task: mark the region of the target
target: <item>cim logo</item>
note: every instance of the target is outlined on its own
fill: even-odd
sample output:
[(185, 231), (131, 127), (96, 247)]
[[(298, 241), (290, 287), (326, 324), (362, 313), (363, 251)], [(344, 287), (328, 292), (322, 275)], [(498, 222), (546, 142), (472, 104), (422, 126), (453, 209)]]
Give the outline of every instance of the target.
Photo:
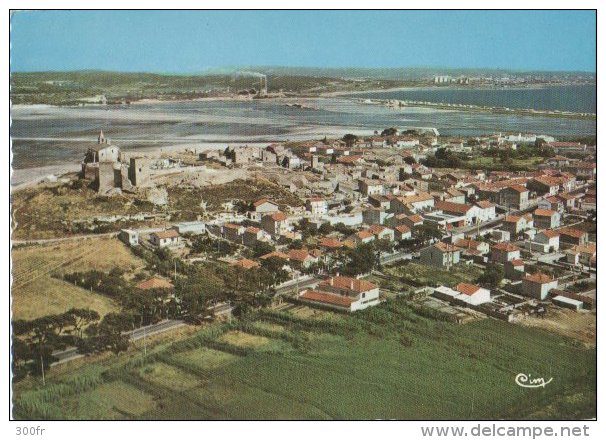
[(542, 377), (532, 378), (530, 374), (527, 375), (523, 373), (519, 373), (515, 378), (515, 382), (518, 386), (526, 388), (538, 388), (542, 387), (543, 388), (553, 380), (553, 377), (546, 380)]

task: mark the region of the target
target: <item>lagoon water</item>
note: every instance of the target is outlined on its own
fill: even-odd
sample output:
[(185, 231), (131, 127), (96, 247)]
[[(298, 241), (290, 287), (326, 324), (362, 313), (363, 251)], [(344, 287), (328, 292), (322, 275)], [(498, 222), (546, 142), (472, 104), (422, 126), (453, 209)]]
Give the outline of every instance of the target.
[[(177, 145), (192, 146), (200, 149), (211, 143), (267, 142), (341, 136), (348, 132), (364, 135), (393, 126), (400, 128), (436, 127), (442, 135), (469, 136), (505, 132), (529, 132), (554, 135), (562, 138), (574, 136), (596, 135), (596, 121), (542, 116), (524, 116), (412, 107), (394, 109), (382, 106), (362, 104), (347, 97), (333, 97), (312, 99), (282, 99), (239, 101), (232, 100), (143, 103), (126, 106), (51, 107), (47, 106), (17, 106), (11, 111), (12, 125), (13, 168), (28, 168), (82, 160), (82, 156), (101, 128), (116, 145), (126, 150)], [(287, 106), (296, 102), (311, 108), (300, 108)], [(529, 89), (523, 91), (536, 93)]]
[(569, 85), (567, 86), (554, 86), (539, 88), (507, 88), (489, 89), (441, 88), (413, 89), (397, 91), (362, 94), (356, 95), (359, 97), (381, 99), (392, 99), (454, 104), (467, 104), (492, 107), (506, 107), (515, 109), (555, 110), (586, 113), (596, 113), (596, 85)]

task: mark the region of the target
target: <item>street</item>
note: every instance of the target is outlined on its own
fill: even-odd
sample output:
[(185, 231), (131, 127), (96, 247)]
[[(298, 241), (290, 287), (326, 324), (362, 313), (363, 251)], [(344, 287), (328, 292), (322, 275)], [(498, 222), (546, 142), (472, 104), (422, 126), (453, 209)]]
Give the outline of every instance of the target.
[[(125, 334), (130, 336), (130, 341), (132, 342), (151, 336), (166, 332), (187, 325), (183, 320), (165, 320), (158, 323), (146, 326), (124, 333)], [(64, 350), (54, 352), (52, 355), (59, 359), (51, 365), (57, 365), (85, 356), (82, 354), (78, 353), (76, 347), (71, 347)]]

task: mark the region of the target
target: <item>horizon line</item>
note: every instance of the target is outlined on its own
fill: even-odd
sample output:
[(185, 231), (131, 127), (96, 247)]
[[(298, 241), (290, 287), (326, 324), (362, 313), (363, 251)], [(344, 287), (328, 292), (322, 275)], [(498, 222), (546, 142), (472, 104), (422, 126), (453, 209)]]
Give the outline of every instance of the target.
[(10, 73), (65, 73), (88, 72), (113, 73), (146, 74), (171, 75), (198, 75), (200, 76), (213, 74), (217, 75), (235, 73), (242, 69), (258, 68), (261, 69), (315, 69), (338, 70), (389, 70), (393, 71), (402, 70), (442, 69), (447, 70), (488, 71), (500, 71), (514, 73), (572, 73), (591, 74), (595, 75), (598, 71), (584, 70), (554, 70), (534, 69), (530, 68), (524, 69), (518, 69), (502, 67), (458, 67), (436, 66), (410, 66), (392, 67), (336, 66), (307, 66), (285, 65), (238, 65), (236, 66), (228, 66), (210, 67), (204, 70), (192, 71), (172, 71), (120, 70), (97, 68), (57, 69), (35, 70), (10, 70)]

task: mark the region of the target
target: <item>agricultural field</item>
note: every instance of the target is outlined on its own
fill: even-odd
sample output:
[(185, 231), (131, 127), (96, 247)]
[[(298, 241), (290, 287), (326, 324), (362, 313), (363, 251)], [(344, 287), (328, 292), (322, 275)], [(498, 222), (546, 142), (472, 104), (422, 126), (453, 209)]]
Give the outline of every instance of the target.
[[(566, 419), (593, 418), (596, 414), (596, 351), (568, 338), (539, 329), (523, 327), (491, 319), (477, 320), (464, 325), (451, 324), (412, 307), (404, 300), (394, 300), (355, 315), (334, 314), (331, 320), (308, 318), (285, 311), (266, 310), (252, 313), (244, 320), (214, 324), (173, 343), (165, 343), (147, 350), (147, 356), (137, 349), (48, 378), (45, 389), (34, 377), (15, 385), (15, 417), (19, 419), (76, 419), (99, 418), (126, 419), (459, 419)], [(527, 389), (517, 386), (513, 380), (519, 372), (554, 379), (546, 388)]]
[(109, 271), (118, 266), (129, 272), (140, 271), (145, 265), (144, 261), (134, 256), (125, 244), (114, 238), (91, 238), (86, 240), (70, 241), (17, 247), (12, 250), (13, 268), (12, 302), (13, 319), (32, 319), (50, 314), (61, 313), (71, 308), (89, 308), (97, 311), (101, 316), (120, 309), (110, 298), (73, 285), (59, 278), (66, 273), (87, 270)]

